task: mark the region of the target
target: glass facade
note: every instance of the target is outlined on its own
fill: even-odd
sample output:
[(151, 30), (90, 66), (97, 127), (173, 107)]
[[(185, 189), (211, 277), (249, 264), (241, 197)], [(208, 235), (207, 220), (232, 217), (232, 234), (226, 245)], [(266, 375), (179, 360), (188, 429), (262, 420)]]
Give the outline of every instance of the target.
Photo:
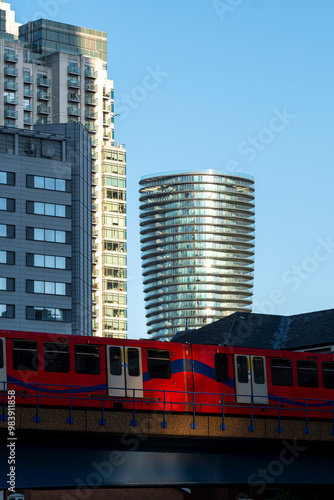
[(198, 328), (236, 311), (251, 311), (254, 265), (254, 178), (240, 174), (230, 174), (208, 170), (199, 172), (173, 172), (142, 177), (140, 181), (140, 225), (143, 279), (148, 333), (153, 339), (171, 339), (178, 331), (188, 328)]

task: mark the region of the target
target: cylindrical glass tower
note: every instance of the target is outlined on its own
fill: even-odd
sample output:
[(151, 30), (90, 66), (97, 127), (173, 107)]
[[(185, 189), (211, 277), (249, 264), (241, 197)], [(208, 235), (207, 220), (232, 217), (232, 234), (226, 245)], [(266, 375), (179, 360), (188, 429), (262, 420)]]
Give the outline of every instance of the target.
[(141, 238), (143, 278), (148, 334), (155, 339), (171, 339), (177, 332), (186, 328), (197, 328), (237, 311), (251, 311), (254, 264), (254, 180), (250, 176), (206, 170), (199, 172), (172, 172), (156, 175), (145, 176), (140, 179), (140, 230)]

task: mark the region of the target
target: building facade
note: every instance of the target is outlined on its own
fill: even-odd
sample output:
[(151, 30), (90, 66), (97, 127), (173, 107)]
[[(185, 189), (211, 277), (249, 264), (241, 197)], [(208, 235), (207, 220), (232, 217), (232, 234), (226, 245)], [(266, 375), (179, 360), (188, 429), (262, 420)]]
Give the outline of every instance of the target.
[(89, 134), (82, 125), (76, 124), (40, 125), (32, 131), (0, 127), (0, 317), (1, 329), (87, 335), (92, 321), (91, 290), (92, 285), (91, 264), (91, 142)]
[(148, 334), (155, 339), (171, 339), (178, 331), (190, 328), (197, 328), (237, 311), (251, 311), (254, 267), (254, 180), (250, 177), (240, 174), (227, 174), (210, 170), (198, 172), (172, 172), (164, 174), (145, 176), (140, 179), (140, 228), (142, 255), (142, 269)]
[(0, 31), (0, 67), (4, 69), (0, 81), (0, 92), (4, 97), (0, 104), (0, 124), (10, 128), (32, 130), (34, 124), (65, 123), (82, 123), (91, 135), (92, 143), (92, 159), (93, 261), (93, 334), (100, 336), (126, 337), (127, 331), (126, 232), (126, 153), (124, 145), (114, 142), (114, 86), (107, 74), (107, 33), (42, 19), (19, 26), (19, 40), (17, 36), (18, 27), (8, 3), (0, 3), (0, 14), (4, 19)]

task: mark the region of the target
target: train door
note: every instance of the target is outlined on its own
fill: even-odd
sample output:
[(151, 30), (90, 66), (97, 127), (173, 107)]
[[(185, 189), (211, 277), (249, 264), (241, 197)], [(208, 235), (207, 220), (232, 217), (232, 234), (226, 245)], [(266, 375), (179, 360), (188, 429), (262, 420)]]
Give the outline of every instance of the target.
[(258, 404), (268, 404), (268, 395), (266, 371), (265, 356), (260, 356), (236, 355), (234, 356), (236, 399), (237, 403), (251, 403), (253, 397), (253, 403)]
[(8, 381), (7, 380), (6, 359), (6, 339), (4, 338), (0, 338), (0, 391), (6, 390), (6, 384), (3, 384)]
[(107, 363), (107, 374), (108, 396), (119, 397), (133, 397), (134, 393), (136, 398), (143, 397), (143, 384), (142, 367), (141, 348), (130, 347), (126, 346), (106, 346)]

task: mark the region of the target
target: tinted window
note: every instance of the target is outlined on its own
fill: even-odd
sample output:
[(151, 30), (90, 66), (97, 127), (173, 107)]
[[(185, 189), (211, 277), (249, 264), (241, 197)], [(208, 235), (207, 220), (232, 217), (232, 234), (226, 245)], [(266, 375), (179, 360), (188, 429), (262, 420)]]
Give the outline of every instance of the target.
[(263, 358), (259, 357), (254, 357), (253, 360), (253, 368), (254, 382), (257, 384), (265, 384), (264, 367)]
[(334, 389), (334, 363), (332, 362), (325, 362), (322, 364), (323, 374), (323, 382), (324, 388), (327, 388)]
[(38, 371), (39, 367), (38, 351), (38, 347), (37, 342), (33, 341), (19, 340), (13, 340), (12, 350), (13, 360), (13, 368), (17, 370), (30, 371)]
[(4, 356), (3, 341), (4, 340), (0, 339), (0, 369), (4, 367)]
[(272, 384), (276, 386), (292, 386), (293, 382), (292, 363), (290, 359), (272, 358), (271, 361), (271, 370)]
[(117, 376), (122, 374), (122, 366), (121, 349), (118, 347), (109, 347), (110, 370), (110, 374), (113, 375)]
[(226, 383), (229, 381), (228, 368), (228, 357), (226, 354), (216, 353), (214, 357), (215, 365), (215, 377), (216, 381)]
[(50, 372), (68, 373), (70, 370), (69, 351), (69, 347), (67, 343), (50, 343), (44, 343), (44, 367), (45, 371)]
[(140, 374), (139, 356), (139, 352), (138, 349), (134, 348), (130, 348), (127, 350), (128, 360), (128, 372), (129, 376), (139, 376)]
[(238, 382), (240, 383), (248, 383), (248, 360), (246, 356), (237, 356), (237, 362)]
[(306, 361), (298, 360), (297, 363), (297, 374), (298, 384), (300, 387), (304, 387), (313, 388), (318, 387), (319, 383), (318, 382), (318, 376), (317, 363), (314, 361)]
[(148, 349), (147, 354), (147, 358), (148, 376), (152, 378), (171, 379), (171, 370), (170, 353), (166, 350), (162, 350)]
[(88, 374), (100, 374), (100, 365), (99, 348), (98, 346), (88, 345), (82, 344), (84, 345), (75, 345), (75, 369), (77, 373)]

